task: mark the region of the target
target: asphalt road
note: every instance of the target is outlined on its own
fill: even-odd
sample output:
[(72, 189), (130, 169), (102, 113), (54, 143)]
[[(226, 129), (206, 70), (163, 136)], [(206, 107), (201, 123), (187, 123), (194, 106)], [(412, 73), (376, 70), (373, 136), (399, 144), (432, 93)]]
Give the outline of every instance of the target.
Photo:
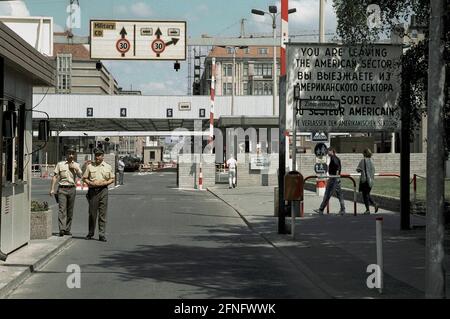
[[(176, 174), (167, 172), (147, 175), (125, 174), (125, 185), (109, 191), (109, 204), (107, 222), (107, 243), (96, 240), (87, 241), (83, 238), (87, 233), (88, 218), (87, 203), (83, 193), (78, 193), (72, 230), (73, 235), (72, 244), (53, 259), (43, 268), (36, 272), (8, 297), (13, 298), (202, 298), (323, 298), (321, 291), (312, 285), (280, 252), (251, 230), (247, 226), (235, 211), (208, 192), (177, 190), (175, 183)], [(56, 204), (48, 195), (50, 181), (36, 179), (33, 183), (33, 199), (49, 200), (50, 204)], [(81, 272), (81, 287), (69, 289), (66, 282), (70, 274), (66, 267), (73, 264), (79, 265)], [(54, 210), (53, 229), (57, 232), (56, 206)]]

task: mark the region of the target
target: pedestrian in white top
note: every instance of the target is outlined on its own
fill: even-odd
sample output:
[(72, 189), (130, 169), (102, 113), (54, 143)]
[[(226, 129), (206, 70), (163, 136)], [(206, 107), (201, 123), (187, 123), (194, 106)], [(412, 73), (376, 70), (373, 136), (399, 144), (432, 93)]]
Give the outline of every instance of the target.
[(120, 185), (124, 185), (124, 174), (125, 164), (123, 160), (123, 157), (121, 156), (118, 161), (118, 165), (119, 179), (119, 183)]
[(227, 160), (226, 164), (229, 170), (229, 175), (228, 173), (229, 179), (229, 189), (237, 187), (236, 186), (236, 167), (237, 161), (235, 160), (233, 155), (232, 154), (228, 160)]

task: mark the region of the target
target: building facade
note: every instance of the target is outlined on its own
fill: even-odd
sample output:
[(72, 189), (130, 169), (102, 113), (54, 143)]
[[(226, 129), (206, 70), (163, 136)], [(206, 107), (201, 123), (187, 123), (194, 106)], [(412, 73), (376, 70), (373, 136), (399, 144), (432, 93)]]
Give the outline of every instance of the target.
[(34, 87), (34, 93), (43, 94), (41, 93), (56, 94), (99, 94), (112, 95), (119, 94), (119, 88), (117, 82), (107, 68), (98, 61), (90, 59), (89, 45), (81, 43), (73, 39), (73, 35), (67, 32), (63, 33), (54, 33), (54, 41), (53, 58), (56, 68), (56, 79), (55, 87), (50, 88)]
[[(273, 72), (273, 56), (274, 52), (273, 47), (250, 47), (241, 49), (237, 48), (229, 47), (222, 48), (217, 46), (212, 48), (204, 63), (205, 63), (204, 71), (201, 78), (200, 95), (206, 95), (210, 94), (211, 69), (212, 58), (216, 59), (216, 72), (215, 76), (216, 82), (216, 95), (232, 95), (233, 75), (233, 65), (235, 70), (234, 78), (235, 88), (234, 95), (272, 95), (273, 83), (274, 79)], [(277, 48), (277, 70), (275, 78), (278, 87), (279, 69), (279, 58), (280, 52)]]

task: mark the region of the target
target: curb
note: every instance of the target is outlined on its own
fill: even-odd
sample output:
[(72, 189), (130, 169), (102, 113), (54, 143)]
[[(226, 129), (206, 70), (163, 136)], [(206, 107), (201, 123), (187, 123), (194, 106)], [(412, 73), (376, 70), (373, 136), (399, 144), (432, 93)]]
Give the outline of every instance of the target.
[(242, 219), (251, 230), (265, 240), (268, 244), (274, 248), (282, 255), (286, 258), (301, 272), (302, 272), (306, 279), (310, 281), (316, 288), (320, 290), (329, 297), (333, 299), (339, 298), (339, 293), (322, 280), (309, 268), (300, 261), (299, 261), (281, 247), (279, 247), (271, 241), (263, 234), (255, 230), (255, 229), (247, 219), (242, 215), (238, 209), (245, 211), (245, 210), (238, 207), (237, 208), (230, 204), (209, 188), (207, 188), (207, 191), (233, 209)]
[(17, 288), (35, 272), (43, 267), (57, 255), (64, 250), (70, 246), (73, 242), (70, 236), (59, 245), (36, 261), (32, 264), (28, 265), (24, 265), (20, 268), (27, 267), (19, 271), (21, 272), (18, 274), (10, 281), (4, 286), (0, 288), (0, 299), (5, 299)]

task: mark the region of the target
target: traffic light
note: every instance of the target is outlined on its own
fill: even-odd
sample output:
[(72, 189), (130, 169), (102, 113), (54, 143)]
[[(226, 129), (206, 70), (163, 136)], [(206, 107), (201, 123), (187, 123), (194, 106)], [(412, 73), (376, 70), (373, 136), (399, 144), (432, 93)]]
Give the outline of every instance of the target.
[(196, 82), (194, 82), (193, 85), (193, 95), (200, 95), (200, 83)]

